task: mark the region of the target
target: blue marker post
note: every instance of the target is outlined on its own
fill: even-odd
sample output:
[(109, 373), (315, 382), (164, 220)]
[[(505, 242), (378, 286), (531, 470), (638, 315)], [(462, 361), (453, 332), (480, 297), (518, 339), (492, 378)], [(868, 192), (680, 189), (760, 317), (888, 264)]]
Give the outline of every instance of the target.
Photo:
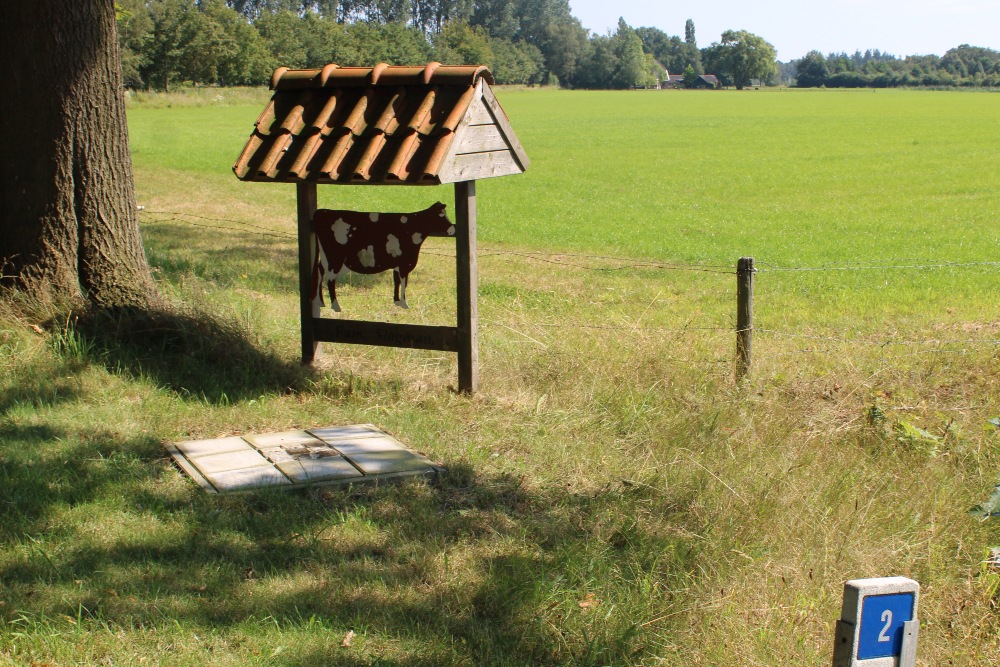
[(851, 580), (845, 583), (842, 617), (837, 623), (833, 662), (833, 667), (915, 667), (918, 630), (917, 609), (920, 585), (915, 581), (901, 577)]

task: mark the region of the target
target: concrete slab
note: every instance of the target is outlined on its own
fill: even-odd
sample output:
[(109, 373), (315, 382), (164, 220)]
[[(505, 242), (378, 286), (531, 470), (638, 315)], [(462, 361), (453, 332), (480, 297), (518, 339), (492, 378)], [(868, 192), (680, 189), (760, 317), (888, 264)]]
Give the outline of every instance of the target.
[(342, 454), (350, 458), (360, 455), (377, 452), (407, 450), (401, 443), (393, 438), (386, 436), (381, 437), (377, 437), (336, 441), (330, 443), (330, 445)]
[(240, 470), (255, 467), (273, 467), (270, 463), (260, 452), (248, 447), (246, 451), (237, 451), (211, 455), (204, 455), (197, 457), (188, 457), (191, 461), (203, 474), (218, 473), (229, 471)]
[(346, 459), (340, 456), (317, 459), (305, 459), (286, 461), (277, 464), (277, 468), (294, 482), (303, 483), (334, 480), (342, 480), (363, 477), (363, 473)]
[(271, 486), (294, 488), (315, 484), (330, 484), (385, 480), (417, 475), (435, 476), (442, 468), (371, 424), (362, 424), (174, 443), (166, 443), (166, 447), (180, 468), (209, 493), (244, 491)]
[(277, 433), (258, 435), (248, 435), (243, 438), (254, 447), (261, 450), (266, 449), (286, 447), (294, 445), (315, 444), (322, 444), (322, 441), (317, 438), (306, 431), (290, 431)]
[(346, 457), (367, 475), (375, 475), (399, 472), (411, 472), (426, 471), (433, 468), (433, 464), (426, 458), (408, 450), (396, 450), (394, 451), (364, 452), (356, 453)]
[(236, 436), (234, 437), (181, 442), (175, 443), (175, 446), (186, 456), (190, 458), (206, 455), (210, 455), (250, 449), (250, 445), (241, 438)]
[(342, 426), (309, 429), (309, 433), (326, 442), (331, 442), (347, 438), (372, 437), (376, 437), (385, 436), (385, 433), (373, 425), (369, 424), (360, 424), (362, 425)]
[(261, 466), (247, 469), (230, 470), (222, 472), (206, 474), (206, 478), (219, 493), (268, 487), (290, 485), (291, 481), (281, 472), (270, 466)]

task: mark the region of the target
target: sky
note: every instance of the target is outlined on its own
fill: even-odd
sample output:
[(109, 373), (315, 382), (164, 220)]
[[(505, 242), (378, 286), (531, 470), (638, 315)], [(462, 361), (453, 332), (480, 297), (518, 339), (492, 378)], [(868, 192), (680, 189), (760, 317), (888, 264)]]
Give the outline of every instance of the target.
[(876, 49), (898, 56), (940, 54), (963, 43), (1000, 50), (1000, 0), (827, 0), (823, 3), (812, 0), (704, 0), (688, 3), (667, 3), (661, 0), (569, 0), (572, 13), (588, 29), (601, 35), (616, 28), (620, 16), (632, 27), (656, 27), (670, 35), (683, 37), (687, 18), (694, 21), (698, 46), (703, 48), (720, 39), (723, 31), (745, 29), (764, 38), (775, 47), (780, 61), (798, 59), (813, 49), (824, 53)]

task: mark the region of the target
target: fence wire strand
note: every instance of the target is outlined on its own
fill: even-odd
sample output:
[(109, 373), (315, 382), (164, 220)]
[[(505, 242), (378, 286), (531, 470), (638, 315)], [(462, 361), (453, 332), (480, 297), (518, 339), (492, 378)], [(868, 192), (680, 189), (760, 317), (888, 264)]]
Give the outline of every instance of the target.
[[(622, 257), (579, 253), (512, 250), (488, 248), (479, 253), (480, 258), (503, 257), (519, 257), (533, 261), (591, 271), (620, 271), (632, 269), (652, 269), (668, 271), (689, 271), (728, 275), (737, 274), (733, 267), (709, 262), (692, 264), (645, 261), (625, 263)], [(756, 273), (796, 272), (906, 270), (915, 270), (978, 267), (1000, 267), (1000, 261), (919, 263), (919, 258), (890, 258), (888, 264), (867, 264), (836, 266), (781, 266), (762, 261), (756, 262)], [(1000, 346), (1000, 339), (936, 339), (918, 340), (904, 339), (870, 340), (782, 331), (755, 327), (754, 333), (779, 337), (885, 349), (892, 346)], [(162, 220), (146, 219), (147, 223), (177, 222), (205, 229), (250, 233), (294, 241), (298, 235), (240, 220), (169, 211), (140, 209), (141, 216), (168, 216)], [(602, 331), (680, 333), (699, 331), (706, 332), (735, 333), (735, 326), (687, 326), (680, 328), (642, 326), (638, 325), (610, 325), (533, 322), (535, 327)], [(893, 355), (894, 358), (931, 354), (968, 354), (965, 350), (950, 350), (938, 349), (915, 352), (909, 355)], [(425, 249), (422, 254), (454, 259), (454, 252)], [(801, 353), (833, 353), (833, 351), (812, 348), (797, 351)], [(586, 261), (615, 263), (615, 266), (586, 265)], [(483, 324), (509, 328), (500, 323), (484, 320)], [(725, 363), (721, 361), (706, 362), (699, 363)]]
[[(247, 232), (284, 239), (296, 239), (296, 234), (279, 232), (269, 228), (240, 221), (218, 218), (213, 218), (188, 214), (145, 210), (146, 214), (170, 216), (159, 220), (146, 220), (147, 224), (158, 224), (168, 222), (179, 222), (192, 226), (206, 229), (230, 231), (243, 233)], [(187, 219), (185, 218), (194, 218), (201, 220), (230, 223), (241, 226), (237, 227), (210, 224)]]
[(821, 267), (790, 267), (772, 266), (765, 268), (758, 268), (758, 272), (811, 272), (834, 271), (861, 271), (884, 270), (910, 270), (983, 266), (1000, 266), (1000, 261), (982, 261), (978, 262), (948, 262), (929, 264), (856, 265)]

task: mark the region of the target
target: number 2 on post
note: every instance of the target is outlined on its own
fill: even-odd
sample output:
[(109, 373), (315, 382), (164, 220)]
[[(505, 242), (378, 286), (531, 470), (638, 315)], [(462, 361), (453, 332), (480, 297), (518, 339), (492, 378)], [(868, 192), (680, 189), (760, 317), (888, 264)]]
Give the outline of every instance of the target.
[(887, 633), (892, 624), (893, 615), (891, 610), (885, 609), (881, 615), (881, 621), (885, 623), (885, 625), (878, 636), (878, 643), (887, 642), (891, 642), (892, 638)]

